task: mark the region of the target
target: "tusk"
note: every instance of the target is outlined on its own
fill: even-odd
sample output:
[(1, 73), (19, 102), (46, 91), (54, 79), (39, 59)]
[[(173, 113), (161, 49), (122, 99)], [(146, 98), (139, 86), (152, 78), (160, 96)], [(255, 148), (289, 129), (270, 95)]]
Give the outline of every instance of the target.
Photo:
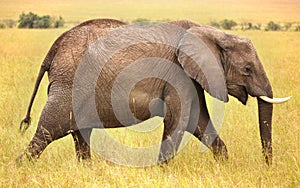
[(286, 102), (290, 99), (291, 99), (291, 96), (283, 98), (270, 98), (266, 96), (260, 96), (259, 98), (269, 103), (276, 104), (278, 104)]

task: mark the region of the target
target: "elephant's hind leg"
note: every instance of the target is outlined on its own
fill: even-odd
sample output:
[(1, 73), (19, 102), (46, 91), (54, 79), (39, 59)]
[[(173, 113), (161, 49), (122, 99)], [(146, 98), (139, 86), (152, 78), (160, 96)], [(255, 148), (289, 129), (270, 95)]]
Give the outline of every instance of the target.
[(76, 153), (77, 159), (80, 162), (82, 160), (90, 159), (91, 158), (90, 147), (90, 137), (92, 130), (93, 129), (83, 129), (73, 132), (72, 135), (74, 140)]
[(60, 104), (58, 99), (49, 98), (46, 104), (40, 117), (37, 129), (32, 139), (24, 152), (17, 160), (20, 162), (23, 155), (27, 156), (29, 160), (35, 159), (39, 157), (47, 146), (52, 142), (68, 134), (70, 129), (70, 114), (68, 108), (62, 108)]
[(17, 161), (20, 162), (24, 154), (31, 162), (31, 160), (39, 158), (39, 157), (44, 150), (53, 140), (51, 133), (45, 128), (41, 126), (36, 132), (34, 136), (27, 147), (25, 151), (18, 157)]
[(181, 107), (177, 105), (180, 103), (178, 96), (175, 94), (173, 94), (177, 92), (166, 92), (165, 103), (165, 108), (166, 110), (164, 120), (164, 128), (161, 146), (159, 155), (158, 159), (158, 163), (167, 162), (172, 158), (174, 157), (177, 152), (183, 136), (185, 130), (184, 129), (184, 125), (180, 124)]
[(167, 115), (164, 120), (164, 128), (162, 140), (161, 147), (158, 160), (159, 163), (166, 162), (167, 162), (172, 158), (174, 157), (177, 152), (179, 146), (181, 142), (183, 136), (184, 130), (180, 130), (178, 127), (178, 121), (177, 119), (173, 119)]

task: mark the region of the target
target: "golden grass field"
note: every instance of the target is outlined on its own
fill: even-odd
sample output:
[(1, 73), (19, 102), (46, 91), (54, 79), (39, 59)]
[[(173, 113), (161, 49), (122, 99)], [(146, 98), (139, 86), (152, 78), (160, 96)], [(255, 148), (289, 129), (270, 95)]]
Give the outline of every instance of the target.
[[(229, 150), (229, 161), (219, 163), (214, 160), (211, 152), (200, 152), (200, 142), (192, 137), (187, 146), (183, 148), (179, 154), (166, 165), (137, 168), (122, 166), (108, 162), (94, 153), (92, 162), (77, 163), (75, 155), (73, 139), (69, 136), (56, 141), (49, 146), (35, 163), (25, 162), (20, 166), (15, 163), (15, 159), (26, 147), (35, 132), (39, 116), (47, 98), (47, 85), (48, 79), (44, 78), (35, 101), (32, 112), (32, 125), (22, 137), (18, 130), (19, 124), (25, 115), (36, 77), (41, 63), (51, 45), (57, 37), (67, 29), (58, 29), (31, 30), (25, 29), (0, 29), (0, 171), (0, 187), (300, 187), (300, 128), (299, 124), (300, 110), (300, 55), (299, 51), (300, 41), (300, 32), (228, 31), (251, 39), (256, 48), (271, 82), (275, 96), (293, 96), (292, 100), (287, 103), (274, 106), (273, 125), (273, 142), (274, 158), (272, 167), (266, 166), (262, 157), (258, 126), (256, 99), (250, 98), (246, 107), (233, 98), (226, 104), (224, 121), (220, 134)], [(62, 15), (65, 20), (75, 22), (93, 18), (110, 17), (129, 21), (138, 18), (147, 18), (153, 20), (172, 19), (188, 19), (202, 23), (207, 23), (211, 20), (220, 20), (228, 18), (238, 21), (248, 20), (255, 22), (266, 23), (271, 20), (279, 22), (300, 22), (300, 3), (296, 0), (289, 0), (284, 3), (276, 0), (258, 1), (230, 0), (225, 3), (219, 0), (195, 2), (191, 1), (151, 1), (143, 0), (138, 3), (131, 1), (119, 1), (113, 0), (109, 5), (103, 1), (89, 0), (73, 2), (69, 0), (63, 1), (5, 0), (0, 2), (0, 19), (17, 19), (20, 13), (32, 11), (39, 14)], [(147, 146), (155, 140), (160, 139), (162, 132), (161, 125), (155, 132), (147, 135), (138, 135), (123, 129), (108, 131), (111, 135), (127, 144)]]
[(76, 22), (97, 17), (106, 17), (130, 21), (139, 18), (148, 18), (153, 20), (176, 19), (187, 19), (198, 22), (206, 23), (212, 20), (218, 20), (227, 18), (238, 21), (267, 22), (271, 20), (278, 22), (300, 22), (300, 2), (297, 0), (288, 0), (284, 1), (276, 0), (254, 0), (250, 1), (246, 0), (203, 0), (199, 1), (191, 0), (162, 0), (158, 1), (142, 0), (138, 1), (130, 0), (112, 0), (108, 2), (104, 0), (78, 0), (74, 1), (68, 0), (54, 0), (50, 1), (44, 0), (27, 0), (23, 1), (17, 0), (1, 0), (0, 5), (1, 9), (0, 14), (0, 18), (4, 19), (9, 18), (18, 19), (18, 16), (22, 11), (27, 12), (32, 11), (38, 14), (60, 15), (68, 21)]

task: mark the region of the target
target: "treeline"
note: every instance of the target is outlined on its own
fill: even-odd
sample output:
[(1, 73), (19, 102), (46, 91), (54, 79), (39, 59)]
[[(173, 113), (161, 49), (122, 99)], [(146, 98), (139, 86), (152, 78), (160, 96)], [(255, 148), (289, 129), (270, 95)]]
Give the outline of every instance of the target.
[(56, 28), (63, 27), (65, 23), (64, 19), (60, 16), (58, 18), (47, 15), (40, 16), (32, 12), (27, 13), (29, 14), (23, 13), (20, 15), (19, 16), (19, 20), (17, 21), (11, 20), (13, 19), (4, 20), (0, 21), (0, 28), (12, 28), (17, 26), (19, 28)]
[[(271, 21), (266, 24), (255, 23), (249, 22), (244, 22), (238, 23), (233, 20), (228, 19), (224, 19), (220, 21), (212, 21), (207, 24), (211, 26), (219, 29), (230, 30), (253, 30), (276, 31), (296, 31), (300, 32), (300, 23), (293, 23), (289, 22), (287, 23), (281, 24)], [(32, 12), (27, 13), (29, 14), (22, 13), (17, 21), (10, 19), (0, 21), (0, 28), (11, 28), (15, 27), (22, 28), (55, 28), (64, 27), (65, 21), (60, 15), (58, 18), (47, 15), (40, 16)], [(154, 21), (144, 18), (139, 18), (132, 21), (131, 24), (138, 25), (144, 25), (162, 22), (171, 21), (167, 19)]]
[(209, 25), (210, 25), (217, 28), (228, 30), (236, 29), (239, 30), (255, 30), (274, 31), (300, 31), (300, 25), (298, 24), (292, 23), (290, 22), (282, 24), (284, 25), (274, 22), (275, 21), (270, 21), (265, 25), (263, 25), (259, 23), (246, 22), (238, 23), (232, 20), (225, 19), (219, 22), (210, 22)]
[[(264, 25), (250, 22), (246, 22), (238, 23), (233, 20), (225, 19), (224, 20), (218, 21), (211, 21), (211, 22), (207, 24), (218, 29), (231, 30), (256, 30), (275, 31), (300, 31), (300, 24), (292, 23), (289, 22), (282, 25), (273, 21), (271, 21)], [(148, 19), (140, 18), (137, 19), (132, 21), (131, 23), (137, 25), (146, 25), (148, 24), (162, 22), (160, 21), (152, 21)], [(169, 21), (167, 20), (162, 20), (165, 21)]]

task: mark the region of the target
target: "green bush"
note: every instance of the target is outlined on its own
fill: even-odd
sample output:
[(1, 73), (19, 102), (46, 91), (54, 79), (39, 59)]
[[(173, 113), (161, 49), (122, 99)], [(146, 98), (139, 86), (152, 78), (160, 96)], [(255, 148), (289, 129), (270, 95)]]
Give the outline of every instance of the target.
[(236, 22), (232, 20), (225, 19), (221, 21), (220, 24), (221, 27), (226, 30), (230, 30), (234, 27), (238, 25), (237, 24)]
[(295, 28), (295, 30), (296, 32), (300, 32), (300, 25), (297, 25)]
[(51, 26), (51, 19), (49, 15), (44, 16), (38, 18), (38, 19), (34, 21), (33, 26), (33, 28), (50, 28)]
[(29, 14), (22, 13), (19, 17), (19, 21), (18, 19), (19, 24), (18, 27), (21, 28), (47, 28), (56, 27), (54, 28), (63, 27), (64, 25), (64, 21), (62, 17), (59, 17), (59, 20), (55, 20), (48, 15), (40, 16), (31, 12), (27, 13)]
[(4, 23), (0, 23), (0, 29), (4, 29), (6, 27)]
[(22, 13), (19, 17), (19, 21), (18, 19), (19, 24), (18, 27), (21, 28), (34, 28), (33, 25), (34, 27), (34, 22), (38, 20), (38, 18), (37, 14), (35, 14), (31, 12), (27, 13), (29, 14)]
[(220, 24), (219, 23), (215, 21), (212, 21), (208, 24), (211, 26), (216, 28), (220, 28)]
[(281, 30), (281, 26), (280, 25), (275, 23), (276, 22), (270, 21), (267, 25), (265, 29), (267, 31), (277, 31)]

